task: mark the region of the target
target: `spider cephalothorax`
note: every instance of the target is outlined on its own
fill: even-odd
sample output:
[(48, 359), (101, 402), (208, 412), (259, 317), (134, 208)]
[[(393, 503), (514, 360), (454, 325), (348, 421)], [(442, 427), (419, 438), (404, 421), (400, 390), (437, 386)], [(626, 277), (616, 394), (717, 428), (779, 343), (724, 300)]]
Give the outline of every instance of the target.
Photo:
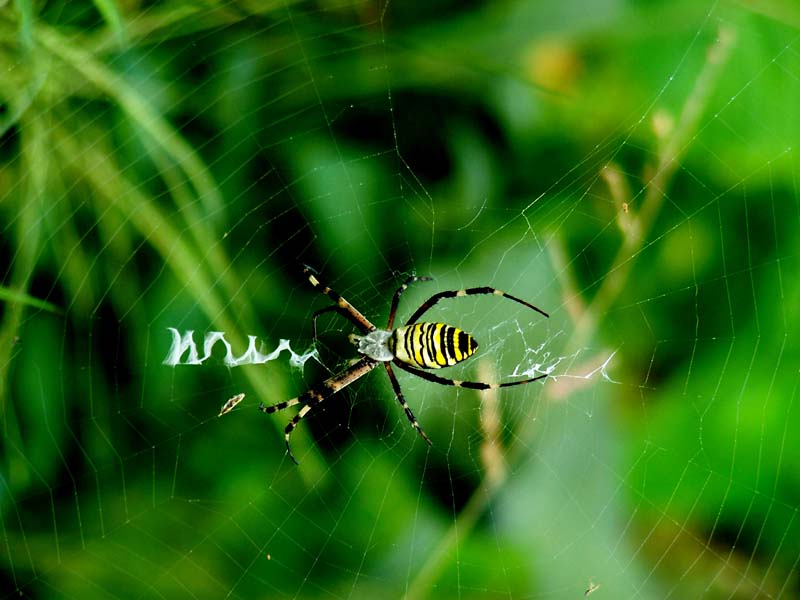
[(324, 381), (296, 398), (270, 406), (260, 405), (259, 409), (268, 414), (299, 404), (305, 404), (285, 428), (285, 438), (288, 456), (296, 463), (289, 444), (290, 435), (301, 419), (316, 405), (366, 374), (380, 364), (384, 365), (396, 396), (411, 424), (429, 445), (431, 442), (418, 423), (402, 394), (399, 383), (391, 367), (392, 363), (401, 369), (428, 381), (440, 384), (482, 390), (526, 384), (544, 378), (547, 374), (507, 383), (489, 383), (453, 380), (437, 376), (422, 369), (437, 369), (454, 365), (465, 360), (474, 354), (478, 345), (471, 335), (453, 326), (436, 322), (418, 322), (419, 318), (441, 299), (473, 295), (492, 294), (510, 299), (548, 317), (547, 313), (525, 301), (491, 287), (481, 287), (444, 291), (433, 295), (416, 310), (404, 325), (395, 329), (393, 325), (400, 297), (410, 284), (416, 281), (431, 281), (430, 277), (410, 277), (398, 288), (393, 297), (386, 329), (379, 329), (336, 292), (320, 283), (314, 270), (306, 266), (304, 272), (313, 286), (319, 289), (336, 304), (316, 311), (312, 316), (313, 336), (316, 340), (316, 320), (320, 314), (333, 311), (348, 319), (361, 331), (362, 335), (351, 334), (350, 338), (362, 356), (344, 371)]

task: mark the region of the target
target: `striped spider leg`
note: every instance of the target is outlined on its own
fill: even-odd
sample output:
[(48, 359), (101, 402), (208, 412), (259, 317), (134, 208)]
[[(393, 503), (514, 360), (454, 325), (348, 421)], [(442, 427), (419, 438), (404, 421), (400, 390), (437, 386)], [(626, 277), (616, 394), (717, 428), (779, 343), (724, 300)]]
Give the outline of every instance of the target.
[(530, 378), (504, 383), (493, 383), (466, 381), (443, 378), (395, 360), (395, 364), (404, 371), (431, 382), (451, 386), (479, 390), (495, 389), (515, 386), (529, 383), (546, 378), (547, 373)]
[(548, 319), (550, 315), (537, 307), (523, 300), (492, 287), (484, 286), (482, 287), (469, 288), (461, 290), (452, 290), (440, 292), (432, 296), (422, 304), (408, 320), (406, 324), (414, 323), (425, 313), (437, 303), (440, 299), (447, 298), (461, 297), (473, 295), (495, 295), (506, 298), (523, 305), (539, 313)]
[(285, 442), (288, 455), (295, 464), (299, 464), (291, 451), (290, 442), (291, 433), (311, 409), (342, 389), (368, 373), (380, 363), (365, 356), (346, 370), (324, 381), (296, 398), (270, 406), (265, 406), (262, 402), (259, 406), (259, 410), (265, 413), (270, 414), (298, 404), (305, 404), (300, 410), (290, 421), (285, 428)]

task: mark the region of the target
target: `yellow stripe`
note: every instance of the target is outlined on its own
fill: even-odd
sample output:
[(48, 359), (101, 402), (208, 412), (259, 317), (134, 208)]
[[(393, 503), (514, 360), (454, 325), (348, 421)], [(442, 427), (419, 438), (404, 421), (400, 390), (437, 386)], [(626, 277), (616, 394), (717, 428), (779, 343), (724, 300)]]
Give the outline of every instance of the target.
[(458, 362), (462, 360), (462, 354), (459, 347), (458, 342), (457, 330), (454, 330), (452, 338), (453, 340), (454, 359)]
[(474, 354), (474, 350), (471, 343), (472, 338), (467, 333), (466, 335), (467, 347), (464, 352), (465, 356), (465, 359)]
[(422, 341), (423, 347), (424, 345), (425, 366), (429, 368), (435, 368), (439, 366), (435, 359), (435, 348), (433, 334), (436, 328), (435, 324), (425, 324), (425, 336)]
[(422, 351), (424, 347), (423, 339), (424, 331), (424, 324), (418, 324), (414, 326), (415, 328), (415, 333), (419, 332), (419, 336), (416, 340), (412, 335), (412, 349), (414, 358), (418, 365), (425, 366), (424, 357), (423, 359)]
[(441, 342), (441, 331), (444, 326), (442, 323), (436, 323), (433, 336), (434, 342), (435, 359), (438, 366), (446, 366), (448, 362), (443, 350)]

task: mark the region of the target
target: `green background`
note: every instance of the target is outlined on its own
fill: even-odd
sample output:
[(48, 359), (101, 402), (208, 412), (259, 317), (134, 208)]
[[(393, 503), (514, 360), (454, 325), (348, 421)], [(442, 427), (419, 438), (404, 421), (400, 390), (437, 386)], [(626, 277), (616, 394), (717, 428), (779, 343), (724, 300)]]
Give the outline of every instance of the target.
[[(0, 589), (6, 598), (106, 598), (581, 598), (787, 598), (800, 596), (800, 442), (797, 395), (800, 214), (796, 144), (800, 133), (800, 12), (791, 1), (713, 2), (532, 0), (395, 2), (37, 2), (18, 0), (0, 4)], [(311, 348), (310, 316), (327, 303), (302, 278), (303, 261), (382, 327), (392, 293), (410, 273), (436, 277), (404, 295), (399, 320), (434, 291), (492, 284), (548, 310), (547, 320), (494, 297), (449, 300), (428, 315), (476, 333), (480, 356), (446, 376), (507, 381), (537, 363), (553, 377), (494, 396), (401, 378), (405, 395), (434, 444), (430, 449), (412, 431), (378, 370), (302, 422), (292, 440), (299, 468), (286, 459), (281, 434), (289, 414), (265, 416), (254, 407), (286, 400), (348, 364), (347, 322), (321, 317), (320, 359), (294, 369), (285, 355), (268, 365), (226, 368), (219, 347), (203, 366), (164, 366), (171, 328), (223, 332), (238, 350), (255, 334), (271, 349), (284, 337), (298, 353)], [(239, 391), (247, 398), (234, 412), (217, 419), (219, 405)]]

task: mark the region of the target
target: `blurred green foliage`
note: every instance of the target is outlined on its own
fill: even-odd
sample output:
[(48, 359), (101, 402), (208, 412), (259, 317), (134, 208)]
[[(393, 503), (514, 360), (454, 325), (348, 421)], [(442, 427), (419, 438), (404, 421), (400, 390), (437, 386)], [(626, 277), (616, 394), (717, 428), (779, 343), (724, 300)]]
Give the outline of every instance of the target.
[[(797, 432), (798, 297), (797, 100), (800, 96), (800, 12), (789, 0), (750, 2), (511, 0), (495, 2), (186, 2), (17, 0), (0, 4), (0, 420), (1, 589), (31, 598), (102, 597), (578, 597), (595, 582), (598, 597), (796, 597), (798, 581), (800, 436)], [(384, 324), (390, 295), (408, 273), (435, 274), (437, 290), (491, 284), (532, 300), (553, 315), (545, 324), (505, 306), (475, 302), (441, 308), (440, 316), (485, 329), (488, 363), (508, 374), (540, 343), (569, 375), (502, 396), (500, 438), (490, 440), (480, 397), (403, 378), (404, 391), (436, 444), (430, 452), (407, 426), (383, 378), (373, 374), (300, 428), (292, 440), (302, 467), (288, 464), (281, 445), (285, 418), (263, 419), (252, 402), (281, 402), (345, 364), (344, 326), (331, 319), (321, 345), (323, 364), (292, 371), (286, 361), (229, 370), (210, 360), (203, 368), (166, 368), (167, 327), (224, 332), (237, 348), (256, 332), (273, 348), (281, 337), (310, 346), (309, 316), (324, 304), (302, 281), (297, 261), (310, 263), (371, 318)], [(219, 404), (242, 389), (248, 393), (242, 409), (216, 420)], [(406, 311), (432, 293), (428, 287), (404, 295)], [(598, 368), (608, 356), (611, 382)]]

